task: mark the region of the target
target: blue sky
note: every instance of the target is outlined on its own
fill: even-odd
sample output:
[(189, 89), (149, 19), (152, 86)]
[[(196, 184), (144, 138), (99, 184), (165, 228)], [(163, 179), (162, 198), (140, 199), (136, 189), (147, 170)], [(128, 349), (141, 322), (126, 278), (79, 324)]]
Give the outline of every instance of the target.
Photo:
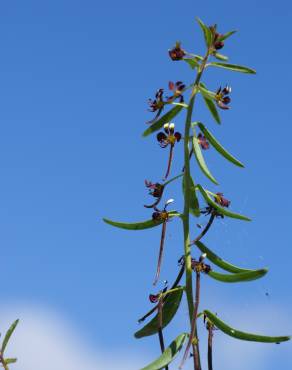
[[(219, 70), (209, 70), (204, 80), (212, 90), (227, 83), (232, 86), (232, 110), (222, 113), (223, 124), (218, 128), (199, 99), (194, 119), (203, 121), (226, 146), (245, 163), (246, 169), (242, 170), (234, 167), (211, 151), (207, 155), (208, 165), (221, 184), (218, 189), (200, 174), (194, 161), (192, 165), (196, 179), (211, 190), (223, 191), (232, 202), (233, 209), (253, 217), (252, 224), (226, 219), (218, 222), (205, 241), (223, 256), (240, 265), (254, 267), (270, 266), (270, 274), (260, 281), (242, 285), (227, 286), (204, 278), (203, 306), (219, 313), (228, 321), (250, 331), (257, 328), (268, 334), (285, 334), (292, 332), (291, 320), (288, 315), (292, 306), (289, 292), (291, 251), (290, 215), (291, 201), (289, 185), (291, 181), (290, 68), (291, 52), (290, 48), (292, 7), (288, 1), (268, 2), (249, 0), (239, 5), (226, 0), (217, 3), (188, 1), (109, 2), (53, 0), (49, 2), (31, 1), (2, 2), (0, 6), (0, 122), (0, 192), (1, 196), (0, 225), (2, 287), (1, 302), (24, 321), (23, 307), (52, 312), (63, 319), (94, 349), (104, 352), (121, 351), (142, 359), (141, 367), (157, 354), (157, 338), (135, 341), (132, 334), (137, 328), (136, 319), (150, 307), (146, 296), (151, 292), (159, 241), (159, 229), (136, 233), (111, 228), (100, 220), (104, 216), (127, 221), (148, 219), (152, 213), (142, 207), (149, 199), (143, 183), (145, 178), (158, 182), (165, 170), (167, 153), (160, 149), (153, 138), (142, 139), (141, 134), (151, 116), (147, 111), (147, 101), (159, 87), (166, 87), (169, 80), (192, 82), (192, 71), (184, 63), (172, 63), (166, 52), (177, 40), (181, 40), (186, 49), (198, 53), (203, 53), (203, 41), (194, 16), (199, 16), (208, 24), (217, 23), (220, 31), (239, 30), (226, 44), (223, 52), (230, 56), (230, 61), (255, 68), (259, 72), (255, 77)], [(172, 281), (177, 271), (176, 262), (182, 252), (180, 223), (172, 222), (168, 229), (165, 259), (161, 277)], [(265, 370), (291, 366), (291, 344), (268, 347), (268, 362), (264, 364)], [(185, 328), (187, 313), (183, 307), (180, 317), (167, 332), (168, 341)], [(181, 188), (177, 183), (166, 196), (175, 198), (177, 208), (181, 207)], [(177, 145), (173, 174), (181, 167), (182, 145)], [(243, 343), (238, 343), (245, 348), (244, 358), (254, 350)], [(183, 119), (177, 119), (177, 128), (182, 130)], [(100, 370), (113, 368), (105, 361)], [(256, 352), (263, 353), (262, 346), (256, 345)], [(222, 342), (230, 340), (218, 334)], [(67, 370), (75, 370), (74, 365), (68, 365)]]

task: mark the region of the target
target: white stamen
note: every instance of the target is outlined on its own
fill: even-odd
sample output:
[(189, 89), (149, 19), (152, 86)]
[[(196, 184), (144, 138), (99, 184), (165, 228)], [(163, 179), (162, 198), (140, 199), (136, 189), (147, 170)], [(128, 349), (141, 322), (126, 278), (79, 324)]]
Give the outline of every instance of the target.
[(164, 126), (163, 126), (165, 130), (169, 129), (169, 123), (165, 123)]
[(174, 199), (171, 199), (167, 200), (165, 204), (166, 206), (174, 202)]
[(175, 124), (174, 123), (170, 123), (169, 125), (169, 129), (172, 130), (174, 130), (175, 126)]
[(200, 256), (204, 259), (207, 257), (207, 253), (205, 253)]

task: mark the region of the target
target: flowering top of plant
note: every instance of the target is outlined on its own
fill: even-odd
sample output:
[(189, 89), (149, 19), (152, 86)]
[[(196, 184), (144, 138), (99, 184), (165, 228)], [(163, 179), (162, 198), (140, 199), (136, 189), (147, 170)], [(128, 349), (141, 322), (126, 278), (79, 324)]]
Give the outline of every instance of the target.
[[(208, 331), (208, 370), (213, 370), (213, 355), (214, 331), (219, 330), (228, 335), (237, 339), (260, 342), (278, 343), (291, 339), (287, 336), (273, 337), (243, 332), (231, 327), (206, 308), (200, 311), (202, 280), (210, 278), (223, 283), (238, 283), (259, 279), (267, 273), (267, 269), (247, 269), (235, 266), (217, 255), (201, 241), (219, 219), (224, 217), (244, 221), (251, 221), (247, 217), (231, 210), (231, 201), (224, 197), (222, 192), (212, 191), (195, 182), (199, 171), (215, 186), (219, 185), (210, 170), (204, 157), (206, 151), (211, 147), (221, 156), (238, 167), (243, 168), (243, 164), (229, 152), (225, 148), (215, 137), (207, 125), (194, 119), (196, 112), (194, 102), (200, 94), (213, 122), (222, 123), (217, 107), (227, 114), (229, 108), (231, 88), (226, 86), (213, 91), (203, 83), (203, 77), (208, 68), (215, 68), (250, 74), (256, 73), (253, 69), (241, 65), (226, 63), (228, 57), (217, 52), (227, 45), (226, 40), (236, 32), (218, 33), (216, 25), (207, 26), (198, 18), (199, 25), (203, 33), (206, 46), (203, 55), (186, 52), (178, 41), (168, 52), (171, 61), (181, 61), (188, 64), (194, 74), (192, 83), (188, 87), (180, 81), (168, 83), (172, 96), (164, 97), (164, 89), (157, 90), (154, 100), (149, 100), (150, 111), (157, 113), (142, 137), (146, 137), (156, 133), (156, 138), (161, 148), (169, 148), (169, 156), (166, 175), (156, 182), (144, 181), (149, 193), (156, 201), (145, 208), (153, 208), (152, 216), (148, 220), (135, 223), (118, 222), (106, 219), (104, 220), (111, 225), (128, 230), (138, 230), (161, 227), (159, 250), (154, 285), (160, 281), (160, 275), (167, 272), (161, 270), (168, 227), (175, 228), (175, 221), (168, 226), (170, 219), (178, 219), (182, 223), (183, 243), (183, 252), (179, 251), (178, 246), (173, 242), (173, 250), (177, 250), (179, 258), (179, 271), (170, 288), (165, 286), (158, 294), (149, 294), (149, 300), (156, 305), (140, 319), (140, 324), (151, 315), (155, 315), (146, 325), (135, 333), (136, 339), (152, 335), (158, 335), (162, 355), (142, 370), (168, 370), (173, 360), (185, 344), (184, 353), (181, 360), (180, 370), (188, 359), (192, 360), (194, 370), (203, 370), (202, 366), (199, 346), (203, 344), (199, 339), (202, 327)], [(169, 347), (165, 349), (164, 329), (178, 312), (183, 296), (185, 296), (188, 305), (189, 329), (172, 340)], [(157, 208), (165, 194), (172, 191), (171, 185), (180, 180), (183, 191), (183, 206), (180, 212), (168, 210), (168, 206), (174, 202), (172, 198), (166, 201), (163, 208)], [(180, 173), (168, 180), (173, 159), (173, 149), (180, 141), (177, 151), (183, 146), (183, 163), (179, 163)], [(185, 119), (184, 128), (176, 131), (174, 122), (181, 112)], [(198, 223), (192, 219), (207, 214), (209, 220)], [(195, 173), (192, 157), (196, 160), (197, 165)], [(216, 272), (216, 266), (223, 270), (228, 273)], [(148, 252), (152, 255), (154, 248), (150, 247)], [(200, 232), (194, 227), (199, 224)], [(157, 166), (161, 162), (157, 157)], [(185, 283), (181, 282), (185, 275)], [(199, 326), (202, 318), (203, 324)], [(208, 265), (204, 260), (209, 260)]]

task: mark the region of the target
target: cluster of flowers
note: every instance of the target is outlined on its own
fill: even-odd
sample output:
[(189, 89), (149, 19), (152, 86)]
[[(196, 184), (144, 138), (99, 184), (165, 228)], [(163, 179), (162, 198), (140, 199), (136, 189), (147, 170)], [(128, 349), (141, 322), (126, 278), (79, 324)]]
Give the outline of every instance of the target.
[[(163, 209), (158, 209), (157, 207), (163, 196), (165, 188), (164, 183), (153, 183), (145, 179), (145, 184), (151, 196), (155, 198), (155, 202), (144, 207), (154, 209), (152, 216), (153, 221), (162, 223), (162, 231), (157, 270), (154, 284), (157, 282), (159, 275), (162, 258), (166, 228), (166, 224), (170, 218), (166, 207), (173, 202), (173, 198), (167, 201)], [(183, 93), (187, 90), (185, 84), (181, 81), (174, 82), (170, 81), (168, 87), (172, 94), (169, 96), (164, 96), (164, 89), (160, 88), (156, 91), (155, 98), (148, 100), (149, 111), (156, 113), (155, 117), (146, 123), (154, 124), (159, 118), (165, 106), (174, 102), (183, 103), (184, 99)], [(173, 157), (173, 151), (175, 144), (180, 142), (182, 138), (182, 134), (175, 130), (175, 123), (166, 123), (163, 127), (163, 131), (158, 132), (156, 138), (161, 148), (170, 148), (167, 170), (164, 177), (164, 181), (168, 178)], [(229, 109), (231, 87), (225, 86), (224, 88), (219, 87), (214, 95), (214, 100), (218, 107), (225, 110)], [(215, 55), (216, 51), (224, 47), (224, 35), (220, 34), (216, 31), (216, 26), (210, 26), (213, 39), (211, 47), (211, 54)], [(177, 42), (173, 48), (169, 50), (169, 55), (172, 61), (179, 61), (188, 56), (192, 56), (181, 47), (181, 43)], [(192, 268), (196, 271), (208, 273), (211, 266), (204, 264), (202, 257), (199, 261), (192, 260)], [(214, 201), (222, 207), (229, 207), (230, 201), (223, 197), (223, 193), (219, 192), (214, 195)], [(215, 217), (224, 217), (219, 211), (210, 205), (200, 210), (201, 214), (213, 215)], [(200, 132), (197, 138), (200, 147), (204, 150), (208, 150), (210, 145), (206, 137)], [(149, 300), (153, 303), (157, 303), (161, 296), (161, 292), (158, 294), (149, 294)]]

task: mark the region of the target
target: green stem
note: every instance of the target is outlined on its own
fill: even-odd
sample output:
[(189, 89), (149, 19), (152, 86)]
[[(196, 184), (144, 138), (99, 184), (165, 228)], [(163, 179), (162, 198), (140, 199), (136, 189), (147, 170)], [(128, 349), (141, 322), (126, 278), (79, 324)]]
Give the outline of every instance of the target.
[[(188, 305), (190, 324), (193, 320), (194, 310), (192, 275), (191, 256), (190, 233), (189, 221), (190, 199), (190, 190), (191, 186), (190, 179), (190, 169), (189, 146), (189, 140), (193, 109), (196, 95), (198, 91), (198, 87), (200, 80), (209, 56), (210, 51), (209, 48), (198, 71), (193, 87), (190, 100), (188, 105), (186, 121), (185, 124), (184, 139), (184, 180), (185, 182), (184, 199), (183, 227), (184, 231), (184, 245), (186, 282), (186, 292)], [(194, 345), (194, 366), (195, 370), (201, 370), (199, 350), (198, 343)], [(195, 324), (195, 336), (197, 339), (197, 329)]]
[(179, 178), (183, 176), (183, 172), (182, 174), (180, 174), (174, 177), (167, 181), (163, 184), (165, 186), (169, 184)]
[(0, 362), (3, 366), (4, 370), (9, 370), (8, 366), (5, 361), (1, 352), (0, 357)]

